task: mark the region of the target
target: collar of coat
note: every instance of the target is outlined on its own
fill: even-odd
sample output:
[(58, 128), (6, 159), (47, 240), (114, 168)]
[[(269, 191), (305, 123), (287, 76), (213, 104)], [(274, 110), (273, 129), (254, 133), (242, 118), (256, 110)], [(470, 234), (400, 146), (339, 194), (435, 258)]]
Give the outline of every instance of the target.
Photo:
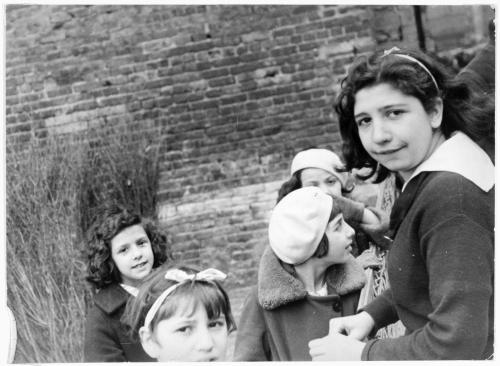
[[(268, 245), (264, 251), (260, 262), (258, 276), (258, 299), (261, 306), (266, 310), (271, 310), (284, 305), (307, 297), (307, 292), (301, 281), (286, 271), (282, 266), (279, 260)], [(335, 290), (338, 295), (344, 295), (362, 288), (366, 282), (366, 277), (362, 266), (352, 257), (347, 263), (331, 266), (327, 271), (326, 280), (329, 287)]]
[(113, 313), (120, 308), (125, 305), (128, 299), (131, 295), (118, 284), (114, 283), (102, 289), (95, 295), (95, 304), (100, 308), (107, 314), (109, 315)]

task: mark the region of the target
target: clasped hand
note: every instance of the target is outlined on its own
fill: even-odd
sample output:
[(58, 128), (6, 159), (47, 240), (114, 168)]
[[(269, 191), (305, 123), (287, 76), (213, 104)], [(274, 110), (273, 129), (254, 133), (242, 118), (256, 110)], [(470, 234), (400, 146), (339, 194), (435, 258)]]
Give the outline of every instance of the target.
[(361, 312), (360, 314), (344, 317), (331, 319), (329, 325), (329, 334), (322, 338), (312, 340), (309, 342), (310, 354), (313, 361), (327, 361), (342, 360), (346, 361), (353, 360), (361, 360), (361, 354), (365, 344), (362, 340), (366, 338), (373, 328), (374, 324), (373, 318), (367, 312)]

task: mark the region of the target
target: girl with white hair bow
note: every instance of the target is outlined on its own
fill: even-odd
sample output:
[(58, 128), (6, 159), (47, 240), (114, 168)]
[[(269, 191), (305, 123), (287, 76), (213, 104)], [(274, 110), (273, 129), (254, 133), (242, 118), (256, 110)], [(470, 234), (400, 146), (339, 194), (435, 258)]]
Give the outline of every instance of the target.
[(154, 272), (146, 279), (140, 288), (137, 297), (131, 299), (128, 303), (122, 320), (129, 327), (132, 338), (139, 339), (145, 352), (151, 357), (161, 362), (172, 361), (224, 361), (226, 352), (228, 334), (236, 328), (232, 315), (228, 296), (220, 284), (227, 276), (217, 269), (212, 268), (199, 272), (187, 267), (172, 268), (164, 267)]

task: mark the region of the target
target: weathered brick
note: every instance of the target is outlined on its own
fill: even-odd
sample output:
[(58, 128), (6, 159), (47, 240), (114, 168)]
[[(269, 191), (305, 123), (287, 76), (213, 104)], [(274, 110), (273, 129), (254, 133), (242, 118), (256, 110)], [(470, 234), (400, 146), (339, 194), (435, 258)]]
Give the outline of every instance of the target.
[(278, 57), (283, 56), (290, 55), (296, 52), (296, 46), (294, 45), (290, 46), (289, 46), (271, 50), (271, 56), (274, 57)]
[[(256, 282), (258, 261), (266, 242), (268, 215), (275, 202), (277, 191), (289, 175), (289, 164), (295, 152), (310, 145), (340, 147), (341, 143), (333, 107), (340, 81), (353, 58), (353, 50), (364, 53), (381, 44), (376, 35), (385, 32), (404, 37), (399, 43), (417, 46), (412, 6), (301, 5), (297, 6), (249, 4), (224, 6), (168, 5), (132, 7), (67, 5), (50, 7), (43, 5), (7, 9), (5, 114), (7, 153), (21, 152), (32, 137), (45, 138), (56, 133), (75, 133), (92, 122), (106, 120), (108, 124), (129, 124), (139, 137), (156, 127), (159, 132), (161, 177), (158, 200), (161, 221), (173, 235), (176, 254), (193, 264), (221, 266), (229, 272), (227, 287), (237, 304), (244, 300), (238, 292)], [(472, 12), (452, 13), (433, 17), (435, 7), (427, 7), (426, 35), (429, 41), (436, 42), (436, 49), (445, 51), (467, 45), (478, 44), (469, 34), (479, 34), (470, 28)], [(56, 27), (37, 31), (31, 25), (33, 20)], [(72, 22), (60, 23), (69, 12), (75, 15)], [(381, 43), (393, 42), (391, 37)]]
[(247, 97), (246, 94), (238, 94), (240, 95), (235, 95), (230, 97), (222, 98), (221, 101), (221, 105), (239, 103), (237, 102), (242, 102), (246, 101)]
[(229, 70), (225, 68), (221, 69), (216, 69), (205, 71), (200, 74), (201, 77), (207, 79), (219, 77), (228, 75), (229, 74)]
[(237, 66), (231, 67), (230, 70), (231, 74), (234, 75), (242, 73), (250, 72), (262, 67), (262, 64), (260, 63), (248, 63), (250, 64), (245, 64)]
[(209, 86), (212, 87), (218, 87), (236, 83), (233, 76), (227, 76), (225, 77), (224, 77), (213, 79), (209, 81)]
[(253, 92), (249, 93), (249, 98), (252, 99), (257, 99), (266, 98), (275, 94), (273, 90), (267, 89), (263, 89)]

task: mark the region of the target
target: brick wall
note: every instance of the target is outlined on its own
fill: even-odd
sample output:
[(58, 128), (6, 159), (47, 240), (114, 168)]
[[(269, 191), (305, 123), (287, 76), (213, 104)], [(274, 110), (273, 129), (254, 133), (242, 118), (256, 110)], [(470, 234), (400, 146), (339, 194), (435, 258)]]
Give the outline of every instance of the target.
[[(416, 47), (417, 41), (412, 6), (280, 6), (276, 5), (144, 6), (80, 6), (8, 5), (6, 18), (6, 141), (8, 154), (18, 153), (29, 140), (59, 133), (78, 134), (95, 125), (135, 124), (138, 130), (156, 133), (162, 143), (159, 218), (173, 235), (176, 257), (204, 266), (215, 266), (230, 273), (227, 285), (237, 314), (243, 295), (256, 279), (259, 257), (266, 240), (267, 218), (281, 183), (287, 178), (289, 163), (295, 152), (311, 145), (339, 148), (340, 140), (332, 105), (341, 78), (354, 55), (395, 44)], [(456, 6), (427, 36), (433, 39), (433, 47), (442, 51), (457, 45), (472, 47), (487, 38), (462, 38), (470, 29), (473, 6)], [(423, 19), (433, 25), (434, 7), (427, 7)]]

